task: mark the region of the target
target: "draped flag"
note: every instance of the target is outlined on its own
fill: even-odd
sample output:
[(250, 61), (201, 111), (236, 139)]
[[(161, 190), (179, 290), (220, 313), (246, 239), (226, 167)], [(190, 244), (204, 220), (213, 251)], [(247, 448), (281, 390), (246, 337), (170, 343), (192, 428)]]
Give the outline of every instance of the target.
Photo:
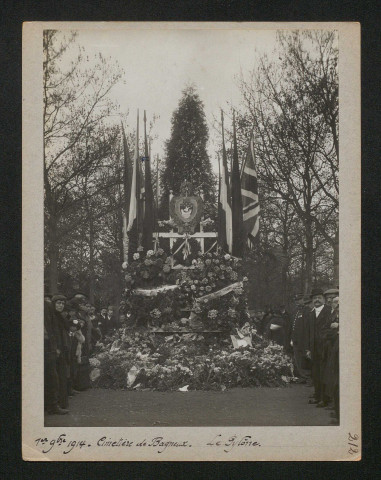
[(223, 113), (221, 110), (222, 136), (222, 164), (220, 167), (220, 160), (219, 163), (220, 174), (219, 183), (218, 218), (218, 243), (223, 250), (232, 253), (232, 218), (231, 195), (227, 162), (227, 158), (224, 139), (224, 124)]
[(123, 176), (124, 198), (124, 210), (126, 214), (127, 221), (128, 221), (129, 209), (131, 190), (131, 179), (132, 169), (131, 160), (124, 128), (122, 123), (121, 125), (122, 129), (123, 149), (124, 156), (123, 171)]
[(139, 238), (141, 231), (142, 216), (141, 201), (141, 167), (140, 165), (141, 161), (139, 158), (139, 110), (137, 113), (137, 123), (135, 144), (134, 161), (133, 172), (132, 176), (130, 200), (128, 222), (127, 232), (131, 232), (134, 226), (136, 230), (136, 236), (137, 234), (136, 242), (139, 243)]
[(237, 257), (242, 257), (243, 249), (243, 240), (242, 236), (243, 232), (243, 219), (242, 206), (241, 185), (239, 165), (236, 132), (235, 117), (235, 113), (233, 109), (233, 156), (231, 180), (232, 202), (232, 223), (233, 237), (232, 254)]
[(153, 243), (154, 219), (154, 202), (152, 184), (151, 174), (150, 157), (150, 153), (148, 147), (148, 143), (146, 131), (146, 113), (144, 110), (144, 131), (145, 153), (144, 166), (145, 164), (145, 172), (144, 205), (145, 205), (144, 212), (143, 231), (143, 235), (142, 244), (145, 250), (148, 250), (152, 249)]
[(259, 213), (260, 209), (259, 204), (258, 187), (256, 166), (254, 144), (254, 137), (252, 133), (250, 140), (248, 151), (241, 170), (241, 187), (243, 210), (243, 227), (246, 234), (251, 242), (254, 243), (259, 231)]
[(121, 125), (122, 129), (123, 151), (124, 155), (123, 168), (123, 202), (124, 206), (123, 211), (123, 252), (124, 261), (128, 260), (127, 259), (128, 251), (128, 245), (127, 230), (129, 211), (130, 200), (131, 190), (131, 183), (132, 169), (130, 156), (126, 137), (124, 128), (122, 123)]

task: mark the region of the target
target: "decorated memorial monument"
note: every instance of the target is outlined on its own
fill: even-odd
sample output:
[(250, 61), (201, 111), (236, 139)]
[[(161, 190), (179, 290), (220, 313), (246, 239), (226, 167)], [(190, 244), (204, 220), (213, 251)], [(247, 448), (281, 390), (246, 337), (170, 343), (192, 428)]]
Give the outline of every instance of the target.
[(92, 378), (94, 386), (117, 388), (170, 390), (177, 389), (221, 389), (238, 386), (282, 385), (288, 382), (292, 372), (291, 362), (278, 345), (269, 344), (250, 326), (250, 317), (247, 307), (247, 279), (242, 272), (242, 260), (222, 251), (215, 242), (209, 252), (205, 252), (202, 244), (190, 264), (187, 260), (192, 252), (190, 242), (196, 239), (199, 243), (203, 238), (200, 226), (203, 212), (203, 201), (200, 195), (194, 194), (192, 184), (183, 181), (180, 195), (171, 197), (170, 203), (171, 225), (178, 231), (166, 232), (165, 237), (177, 238), (179, 245), (167, 253), (160, 245), (160, 233), (156, 235), (155, 248), (145, 252), (141, 246), (132, 254), (132, 262), (123, 264), (123, 273), (125, 281), (124, 297), (121, 303), (121, 311), (128, 319), (127, 324), (112, 335), (104, 339), (91, 362), (93, 366)]

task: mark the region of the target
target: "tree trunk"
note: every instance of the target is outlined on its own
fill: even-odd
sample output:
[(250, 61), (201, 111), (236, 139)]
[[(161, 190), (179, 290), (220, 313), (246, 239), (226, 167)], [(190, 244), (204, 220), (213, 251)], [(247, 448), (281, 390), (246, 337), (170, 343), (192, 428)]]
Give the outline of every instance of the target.
[(91, 207), (90, 206), (88, 211), (89, 217), (89, 300), (92, 305), (94, 305), (95, 289), (95, 282), (94, 259), (94, 232), (93, 219), (91, 211)]
[(305, 239), (306, 239), (305, 258), (305, 269), (304, 290), (304, 294), (308, 294), (311, 292), (312, 286), (313, 262), (313, 238), (311, 230), (311, 226), (309, 221), (306, 226)]
[[(116, 243), (119, 248), (119, 267), (116, 273), (115, 291), (113, 301), (116, 307), (117, 315), (119, 315), (120, 301), (121, 303), (124, 281), (124, 276), (120, 272), (122, 263), (128, 259), (125, 256), (126, 252), (125, 247), (125, 239), (124, 235), (125, 231), (124, 229), (125, 221), (125, 217), (121, 209), (118, 209), (117, 215), (118, 229), (116, 236)], [(127, 244), (127, 254), (128, 252), (128, 242)]]
[(283, 251), (282, 263), (281, 278), (281, 301), (282, 305), (287, 303), (288, 291), (288, 271), (289, 261), (287, 251), (285, 248)]
[(335, 236), (335, 240), (333, 250), (333, 267), (334, 271), (333, 280), (334, 286), (337, 287), (339, 286), (339, 229), (337, 228)]
[[(301, 259), (301, 263), (300, 282), (300, 291), (303, 292), (304, 292), (305, 279), (305, 255), (303, 250), (302, 250)], [(303, 247), (301, 248), (303, 249)]]
[(48, 223), (48, 246), (49, 267), (48, 271), (49, 277), (49, 286), (51, 294), (57, 293), (58, 289), (58, 266), (59, 250), (57, 238), (57, 225), (55, 217), (51, 216)]

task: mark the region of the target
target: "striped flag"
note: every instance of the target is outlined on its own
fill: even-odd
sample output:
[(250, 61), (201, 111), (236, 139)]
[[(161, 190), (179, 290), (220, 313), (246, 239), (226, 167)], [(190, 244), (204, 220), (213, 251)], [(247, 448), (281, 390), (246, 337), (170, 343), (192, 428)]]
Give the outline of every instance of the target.
[(145, 250), (150, 250), (153, 246), (154, 215), (154, 202), (152, 184), (151, 175), (150, 154), (146, 130), (146, 113), (144, 110), (144, 133), (145, 155), (144, 166), (145, 164), (145, 178), (144, 201), (145, 208), (144, 209), (143, 234), (142, 244)]
[(223, 250), (232, 253), (232, 218), (231, 195), (228, 167), (227, 164), (227, 157), (225, 148), (224, 133), (224, 124), (223, 113), (221, 110), (222, 134), (222, 166), (219, 161), (220, 172), (219, 187), (218, 214), (218, 243)]
[(254, 143), (254, 137), (252, 133), (250, 140), (248, 151), (241, 170), (241, 189), (243, 208), (243, 228), (251, 242), (253, 243), (259, 232), (259, 211), (260, 213), (258, 190), (257, 173), (256, 169)]
[(139, 110), (137, 113), (137, 123), (134, 158), (134, 162), (131, 186), (131, 190), (127, 231), (130, 232), (135, 225), (136, 230), (137, 234), (137, 239), (139, 243), (139, 235), (142, 230), (138, 227), (142, 224), (141, 197), (141, 167), (140, 165), (141, 161), (139, 157)]
[(124, 154), (123, 169), (123, 202), (124, 206), (122, 215), (123, 219), (123, 256), (125, 262), (128, 257), (128, 241), (127, 230), (129, 210), (130, 199), (131, 191), (131, 186), (132, 168), (130, 156), (126, 137), (124, 128), (122, 122), (121, 126), (122, 130), (123, 150)]
[(126, 216), (128, 219), (130, 197), (131, 183), (132, 169), (130, 155), (127, 141), (124, 128), (123, 123), (121, 125), (122, 129), (123, 149), (124, 154), (123, 171), (124, 200), (124, 204), (125, 206), (124, 211), (126, 212)]

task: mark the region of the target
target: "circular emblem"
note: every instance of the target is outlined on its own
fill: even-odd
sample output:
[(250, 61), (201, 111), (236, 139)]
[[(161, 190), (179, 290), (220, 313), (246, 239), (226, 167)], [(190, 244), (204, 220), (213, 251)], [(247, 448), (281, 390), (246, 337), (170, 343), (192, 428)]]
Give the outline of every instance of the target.
[(170, 204), (170, 214), (174, 222), (178, 228), (178, 233), (182, 234), (186, 233), (193, 234), (196, 226), (200, 221), (203, 213), (203, 201), (200, 196), (190, 195), (189, 192), (189, 185), (187, 182), (187, 189), (182, 188), (182, 195), (172, 197)]

